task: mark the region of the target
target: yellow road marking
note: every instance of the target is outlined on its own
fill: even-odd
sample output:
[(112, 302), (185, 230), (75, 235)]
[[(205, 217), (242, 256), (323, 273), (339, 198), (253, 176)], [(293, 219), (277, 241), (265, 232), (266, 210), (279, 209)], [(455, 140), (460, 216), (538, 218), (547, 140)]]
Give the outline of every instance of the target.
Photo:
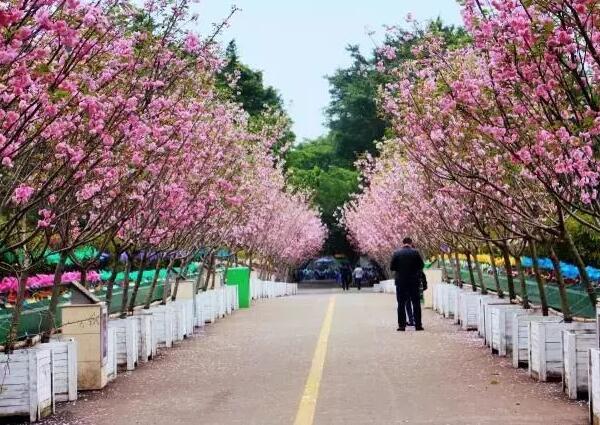
[(333, 314), (335, 305), (335, 295), (332, 295), (330, 299), (317, 344), (314, 354), (310, 371), (305, 386), (302, 398), (299, 405), (294, 425), (312, 425), (314, 421), (314, 417), (321, 379), (327, 352), (328, 340), (332, 325)]

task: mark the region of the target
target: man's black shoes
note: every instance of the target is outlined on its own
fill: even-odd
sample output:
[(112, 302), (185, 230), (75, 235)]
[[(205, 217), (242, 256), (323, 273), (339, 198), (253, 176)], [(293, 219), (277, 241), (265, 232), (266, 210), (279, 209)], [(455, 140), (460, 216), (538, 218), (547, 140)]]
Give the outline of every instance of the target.
[(424, 328), (421, 326), (419, 326), (415, 328), (415, 331), (424, 331)]
[(399, 327), (398, 326), (397, 331), (402, 332), (406, 331), (405, 330), (405, 327)]

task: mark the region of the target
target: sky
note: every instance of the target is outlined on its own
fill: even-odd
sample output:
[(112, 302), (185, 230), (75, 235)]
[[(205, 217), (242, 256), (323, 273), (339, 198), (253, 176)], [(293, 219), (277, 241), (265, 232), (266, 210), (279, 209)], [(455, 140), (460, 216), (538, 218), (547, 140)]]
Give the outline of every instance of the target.
[[(461, 24), (460, 10), (456, 0), (201, 0), (194, 8), (199, 14), (197, 31), (204, 34), (211, 33), (213, 23), (218, 22), (227, 16), (233, 4), (241, 9), (232, 19), (231, 24), (219, 38), (225, 44), (235, 38), (241, 60), (253, 68), (263, 71), (265, 82), (278, 90), (284, 101), (286, 109), (294, 121), (294, 131), (299, 141), (315, 138), (326, 133), (324, 110), (329, 101), (328, 83), (324, 76), (333, 74), (335, 70), (350, 64), (349, 56), (345, 49), (348, 44), (359, 44), (364, 53), (371, 51), (384, 34), (384, 25), (406, 25), (405, 18), (409, 12), (418, 22), (425, 22), (440, 16), (446, 24)], [(377, 34), (373, 38), (367, 34), (373, 31)]]

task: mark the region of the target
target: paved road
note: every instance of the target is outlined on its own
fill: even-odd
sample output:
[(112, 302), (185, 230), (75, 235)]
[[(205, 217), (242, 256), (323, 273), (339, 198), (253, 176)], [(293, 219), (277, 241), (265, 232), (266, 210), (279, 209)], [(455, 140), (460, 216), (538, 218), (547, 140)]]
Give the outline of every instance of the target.
[[(587, 409), (584, 404), (566, 401), (556, 384), (542, 384), (531, 381), (523, 371), (514, 371), (507, 362), (488, 354), (473, 333), (461, 332), (431, 312), (425, 312), (426, 332), (395, 332), (395, 301), (393, 296), (366, 292), (341, 293), (337, 290), (307, 290), (294, 297), (261, 301), (251, 310), (237, 312), (231, 317), (208, 327), (202, 334), (166, 352), (157, 360), (141, 367), (133, 373), (121, 375), (103, 391), (86, 395), (84, 399), (60, 408), (59, 415), (45, 424), (125, 425), (140, 424), (178, 425), (183, 424), (294, 425), (299, 410), (310, 413), (312, 387), (305, 391), (306, 382), (317, 384), (318, 392), (313, 424), (323, 425), (382, 424), (585, 424)], [(316, 346), (325, 347), (322, 370), (314, 359)], [(330, 332), (322, 332), (327, 310), (332, 309)]]

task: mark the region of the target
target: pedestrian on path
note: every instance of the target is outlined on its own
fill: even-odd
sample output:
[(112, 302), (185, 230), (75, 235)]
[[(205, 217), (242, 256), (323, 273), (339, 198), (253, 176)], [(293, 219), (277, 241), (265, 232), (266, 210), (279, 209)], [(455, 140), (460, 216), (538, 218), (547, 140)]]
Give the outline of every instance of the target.
[(350, 265), (344, 264), (341, 269), (342, 279), (342, 286), (344, 291), (349, 290), (351, 279), (352, 281), (352, 270)]
[(360, 265), (359, 263), (356, 268), (354, 270), (353, 275), (355, 283), (359, 291), (361, 290), (362, 278), (363, 280), (364, 275), (364, 271)]
[(421, 315), (420, 294), (420, 290), (424, 274), (423, 272), (424, 264), (423, 260), (419, 252), (413, 246), (412, 238), (404, 238), (402, 248), (395, 252), (392, 258), (390, 269), (395, 272), (395, 280), (397, 301), (398, 331), (405, 331), (406, 325), (406, 307), (409, 302), (412, 307), (414, 318), (414, 326), (417, 331), (423, 330)]

